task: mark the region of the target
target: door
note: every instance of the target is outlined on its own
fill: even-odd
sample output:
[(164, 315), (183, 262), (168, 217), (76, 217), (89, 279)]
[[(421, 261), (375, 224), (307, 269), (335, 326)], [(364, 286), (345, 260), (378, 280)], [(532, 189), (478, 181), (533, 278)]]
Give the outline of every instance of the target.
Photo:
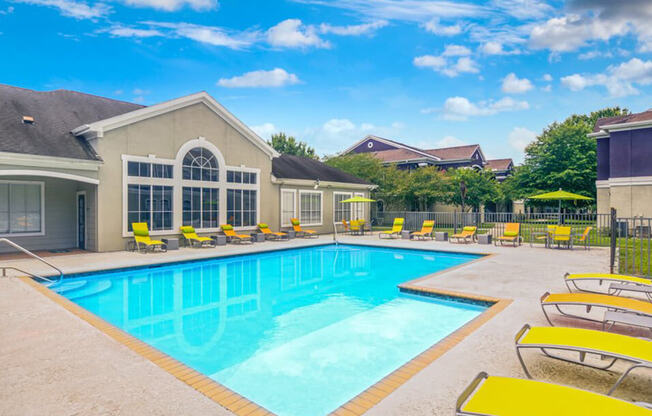
[(86, 192), (78, 192), (77, 195), (77, 247), (80, 249), (85, 250), (86, 246)]

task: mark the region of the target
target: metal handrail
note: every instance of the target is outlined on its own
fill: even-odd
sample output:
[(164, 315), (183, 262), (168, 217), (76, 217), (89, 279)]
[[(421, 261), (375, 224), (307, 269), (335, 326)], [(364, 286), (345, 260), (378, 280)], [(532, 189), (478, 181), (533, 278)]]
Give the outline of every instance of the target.
[(7, 269), (25, 273), (34, 278), (37, 278), (46, 281), (52, 285), (58, 283), (62, 280), (63, 276), (63, 271), (57, 267), (30, 251), (6, 238), (0, 238), (0, 243), (4, 242), (22, 252), (32, 257), (49, 266), (58, 272), (58, 278), (56, 281), (52, 279), (32, 273), (28, 272), (12, 266), (0, 266), (0, 269), (2, 269), (2, 277), (6, 276), (6, 271)]

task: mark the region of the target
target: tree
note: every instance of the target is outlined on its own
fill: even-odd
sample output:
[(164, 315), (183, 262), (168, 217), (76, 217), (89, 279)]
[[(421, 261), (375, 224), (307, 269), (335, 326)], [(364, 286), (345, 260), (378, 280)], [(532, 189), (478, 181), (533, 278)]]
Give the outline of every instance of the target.
[(596, 164), (596, 142), (594, 138), (587, 137), (599, 118), (630, 114), (628, 110), (617, 107), (603, 109), (586, 115), (572, 115), (562, 122), (555, 122), (551, 124), (537, 137), (535, 141), (526, 147), (524, 164), (516, 169), (512, 178), (505, 181), (504, 188), (513, 199), (525, 197), (542, 192), (554, 191), (561, 188), (567, 191), (595, 198)]
[(461, 207), (462, 211), (466, 211), (468, 207), (479, 211), (480, 207), (488, 202), (494, 202), (498, 199), (499, 195), (495, 178), (493, 173), (489, 171), (470, 169), (472, 168), (458, 168), (448, 172), (449, 179), (448, 186), (448, 202)]
[(292, 136), (288, 136), (284, 133), (280, 132), (281, 133), (276, 133), (271, 136), (271, 141), (267, 141), (275, 150), (282, 154), (286, 154), (316, 159), (318, 158), (314, 149), (304, 142), (298, 141)]
[(450, 181), (446, 174), (433, 165), (427, 167), (423, 167), (407, 173), (406, 178), (400, 182), (399, 189), (402, 198), (410, 209), (415, 209), (419, 211), (425, 211), (430, 210), (433, 204), (437, 202), (443, 202), (449, 198)]

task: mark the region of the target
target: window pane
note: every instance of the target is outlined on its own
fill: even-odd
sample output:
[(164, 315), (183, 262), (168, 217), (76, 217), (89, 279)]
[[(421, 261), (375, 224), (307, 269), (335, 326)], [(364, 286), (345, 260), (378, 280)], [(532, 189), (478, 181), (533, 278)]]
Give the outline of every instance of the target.
[(150, 177), (151, 175), (150, 171), (151, 167), (151, 164), (147, 163), (140, 163), (140, 176), (143, 177)]
[(182, 175), (183, 179), (187, 180), (191, 179), (191, 168), (187, 166), (183, 166), (182, 171)]
[(242, 183), (242, 172), (237, 171), (235, 172), (234, 173), (234, 182), (237, 183)]
[(150, 186), (146, 185), (140, 185), (140, 201), (139, 208), (141, 212), (150, 210)]
[(227, 172), (227, 182), (232, 183), (234, 182), (234, 172), (230, 170), (228, 171)]
[(139, 166), (138, 162), (134, 162), (130, 161), (128, 163), (128, 176), (139, 176)]
[(257, 182), (257, 173), (250, 173), (250, 183), (252, 184), (256, 184)]

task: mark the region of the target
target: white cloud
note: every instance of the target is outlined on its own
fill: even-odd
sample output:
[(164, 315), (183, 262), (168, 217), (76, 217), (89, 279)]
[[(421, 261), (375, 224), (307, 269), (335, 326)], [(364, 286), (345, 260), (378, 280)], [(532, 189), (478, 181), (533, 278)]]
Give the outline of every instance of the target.
[(164, 34), (158, 30), (154, 29), (144, 29), (128, 27), (120, 25), (115, 25), (106, 31), (113, 36), (118, 37), (125, 37), (142, 38), (164, 36)]
[(391, 123), (391, 127), (394, 129), (403, 129), (405, 126), (406, 125), (402, 122), (398, 121)]
[(549, 85), (546, 85), (542, 87), (541, 88), (542, 91), (547, 92), (551, 92), (552, 90), (552, 85), (548, 84)]
[(299, 3), (323, 5), (352, 11), (356, 14), (378, 19), (417, 22), (425, 22), (435, 18), (475, 17), (487, 14), (489, 10), (487, 7), (468, 3), (446, 0), (293, 0)]
[(615, 37), (622, 37), (630, 34), (636, 37), (639, 51), (652, 51), (652, 26), (650, 22), (652, 18), (652, 2), (645, 0), (612, 1), (606, 0), (572, 0), (567, 3), (567, 14), (550, 19), (544, 22), (533, 26), (530, 37), (530, 44), (536, 49), (547, 49), (557, 52), (564, 52), (573, 51), (585, 45), (599, 41), (605, 42)]
[(537, 134), (535, 132), (523, 127), (514, 127), (508, 136), (508, 141), (511, 146), (516, 150), (522, 153), (525, 150), (526, 146), (536, 139)]
[(546, 73), (546, 74), (543, 75), (542, 78), (543, 81), (549, 82), (553, 80), (553, 78), (551, 74)]
[(453, 136), (448, 135), (435, 143), (438, 148), (451, 147), (459, 146), (467, 144), (465, 142)]
[(388, 25), (388, 22), (384, 20), (378, 20), (378, 21), (356, 25), (336, 26), (324, 23), (320, 25), (320, 32), (324, 34), (333, 34), (343, 36), (352, 36), (369, 35), (382, 28)]
[(170, 33), (166, 33), (166, 36), (187, 38), (198, 42), (215, 46), (221, 46), (233, 49), (242, 49), (251, 45), (259, 40), (259, 32), (237, 32), (216, 26), (205, 26), (188, 23), (171, 23), (150, 21), (146, 21), (142, 24), (159, 29), (168, 29)]
[(544, 17), (553, 11), (553, 7), (548, 4), (544, 1), (536, 0), (493, 0), (492, 3), (495, 7), (516, 18), (521, 19), (536, 19)]
[(329, 48), (330, 46), (329, 42), (323, 40), (318, 36), (316, 28), (310, 25), (303, 25), (302, 21), (298, 19), (287, 19), (268, 29), (267, 34), (267, 40), (270, 45), (283, 48), (304, 48), (308, 47)]
[(272, 123), (264, 123), (261, 125), (251, 126), (251, 128), (257, 135), (266, 140), (270, 140), (272, 135), (280, 130)]
[(289, 73), (280, 68), (276, 68), (268, 71), (264, 70), (251, 71), (239, 76), (235, 76), (231, 78), (223, 78), (218, 81), (216, 85), (229, 88), (247, 88), (270, 87), (279, 87), (296, 84), (300, 82), (298, 77), (294, 74)]
[(452, 56), (466, 56), (471, 55), (471, 50), (468, 48), (462, 45), (458, 45), (450, 44), (451, 45), (446, 45), (445, 49), (441, 56), (447, 57)]
[(13, 13), (15, 9), (14, 8), (13, 6), (8, 6), (6, 9), (2, 10), (0, 10), (0, 15), (8, 15)]
[(522, 53), (518, 49), (504, 50), (503, 43), (496, 41), (487, 41), (480, 46), (479, 51), (486, 55), (514, 55)]
[(95, 19), (105, 17), (112, 12), (111, 7), (103, 3), (95, 3), (92, 5), (82, 1), (66, 0), (14, 0), (15, 2), (20, 3), (49, 7), (58, 9), (63, 16), (72, 17), (79, 20), (86, 19), (94, 20)]
[(390, 126), (385, 126), (367, 122), (362, 122), (358, 123), (346, 118), (333, 118), (318, 126), (306, 129), (302, 132), (297, 133), (296, 136), (301, 138), (312, 146), (321, 154), (333, 154), (342, 150), (369, 134), (375, 134), (384, 137), (395, 137), (403, 127), (402, 123), (394, 123)]
[(218, 5), (218, 0), (124, 0), (126, 5), (138, 7), (147, 7), (167, 11), (175, 11), (187, 6), (195, 10), (207, 10), (216, 8)]
[(338, 134), (348, 130), (352, 130), (356, 128), (354, 123), (347, 119), (332, 119), (323, 124), (323, 130), (329, 133)]
[(533, 85), (529, 79), (525, 78), (519, 79), (515, 73), (509, 73), (502, 81), (502, 85), (501, 89), (504, 93), (513, 94), (521, 94), (533, 89)]
[(442, 25), (439, 18), (434, 18), (421, 25), (425, 30), (431, 33), (442, 36), (453, 36), (461, 34), (463, 30), (461, 24), (447, 25)]
[(644, 61), (638, 58), (633, 58), (628, 61), (620, 64), (616, 66), (614, 65), (609, 66), (604, 73), (581, 75), (583, 74), (574, 74), (560, 78), (563, 85), (572, 91), (579, 91), (592, 86), (604, 86), (612, 97), (618, 97), (639, 94), (639, 91), (634, 84), (643, 85), (648, 85), (652, 84), (652, 60)]
[(445, 100), (443, 112), (443, 118), (449, 120), (461, 121), (466, 120), (470, 117), (475, 116), (487, 116), (510, 111), (524, 110), (529, 108), (529, 104), (525, 101), (517, 101), (508, 96), (496, 101), (492, 100), (474, 103), (463, 97), (455, 96)]
[[(416, 57), (412, 60), (414, 65), (421, 68), (428, 68), (441, 73), (449, 77), (455, 77), (462, 73), (478, 73), (479, 69), (476, 62), (468, 56), (472, 53), (467, 47), (459, 45), (447, 45), (444, 51), (441, 55), (425, 55)], [(451, 57), (459, 57), (457, 60), (453, 59), (448, 59)]]

